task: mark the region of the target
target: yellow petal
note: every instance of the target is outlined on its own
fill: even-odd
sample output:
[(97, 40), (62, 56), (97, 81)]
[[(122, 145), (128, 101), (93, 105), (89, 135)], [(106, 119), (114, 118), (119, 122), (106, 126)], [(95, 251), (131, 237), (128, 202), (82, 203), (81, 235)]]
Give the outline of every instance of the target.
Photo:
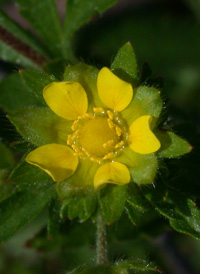
[(51, 176), (53, 180), (57, 182), (62, 181), (66, 179), (72, 175), (75, 171), (77, 167), (78, 163), (78, 157), (73, 155), (73, 150), (70, 148), (64, 145), (56, 144), (48, 144), (37, 148), (31, 152), (27, 155), (26, 160), (29, 163), (38, 167), (44, 171)]
[(98, 75), (97, 83), (98, 93), (100, 98), (105, 105), (109, 108), (116, 111), (121, 111), (125, 109), (129, 104), (131, 102), (133, 95), (133, 89), (131, 84), (122, 80), (112, 73), (108, 68), (104, 67), (100, 71)]
[(99, 167), (94, 177), (94, 187), (97, 188), (98, 188), (103, 185), (109, 183), (120, 185), (122, 185), (126, 184), (130, 182), (130, 174), (128, 169), (125, 165), (118, 162), (109, 162)]
[(70, 120), (74, 120), (78, 118), (78, 116), (80, 116), (86, 113), (88, 106), (88, 101), (86, 93), (83, 87), (77, 82), (53, 82), (44, 88), (43, 92), (43, 96), (48, 106), (59, 116), (66, 119)]
[(160, 148), (160, 143), (159, 141), (153, 133), (150, 128), (150, 125), (152, 118), (150, 115), (146, 115), (140, 117), (134, 121), (131, 125), (129, 129), (129, 145), (132, 150), (138, 153), (143, 154), (148, 154), (152, 153), (156, 151)]

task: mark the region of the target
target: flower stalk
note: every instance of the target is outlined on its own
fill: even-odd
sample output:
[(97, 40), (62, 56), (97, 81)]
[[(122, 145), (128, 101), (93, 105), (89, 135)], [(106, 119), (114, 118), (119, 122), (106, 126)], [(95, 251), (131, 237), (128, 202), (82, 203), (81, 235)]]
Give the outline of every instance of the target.
[(105, 222), (102, 215), (101, 211), (99, 210), (97, 217), (97, 221), (96, 222), (97, 226), (96, 243), (96, 263), (97, 265), (101, 265), (107, 263), (107, 248), (106, 231), (106, 227)]

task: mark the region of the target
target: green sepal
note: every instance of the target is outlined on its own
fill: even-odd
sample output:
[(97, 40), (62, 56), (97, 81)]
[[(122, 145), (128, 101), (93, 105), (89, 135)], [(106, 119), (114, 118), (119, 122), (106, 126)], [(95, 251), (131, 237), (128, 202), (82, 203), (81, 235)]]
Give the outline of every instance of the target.
[(74, 186), (70, 184), (66, 181), (62, 181), (64, 182), (58, 182), (56, 186), (56, 188), (58, 195), (61, 199), (67, 199), (75, 197), (83, 197), (90, 194), (94, 191), (94, 188), (89, 189), (86, 187), (82, 186), (82, 187), (78, 185), (76, 186)]
[(46, 104), (43, 97), (43, 89), (48, 85), (53, 82), (57, 81), (58, 80), (54, 77), (45, 73), (33, 70), (22, 70), (21, 69), (20, 74), (26, 86), (41, 102), (45, 107), (46, 105)]
[(99, 191), (98, 196), (98, 198), (106, 224), (110, 224), (113, 223), (119, 219), (124, 209), (126, 200), (127, 200), (127, 185), (121, 186), (111, 185), (107, 185), (106, 187)]
[(94, 182), (94, 177), (96, 172), (99, 167), (99, 164), (95, 162), (90, 160), (90, 158), (86, 157), (88, 158), (79, 158), (79, 163), (77, 168), (75, 172), (71, 177), (64, 181), (58, 183), (56, 188), (57, 190), (58, 196), (62, 199), (68, 198), (72, 198), (76, 196), (82, 197), (87, 195), (91, 195), (96, 192), (95, 191), (94, 186), (93, 180)]
[(12, 152), (4, 143), (0, 142), (0, 156), (1, 154), (0, 161), (0, 169), (4, 169), (12, 167), (14, 163), (14, 157)]
[(156, 157), (153, 153), (144, 155), (137, 153), (133, 151), (129, 148), (125, 148), (122, 154), (116, 160), (120, 162), (127, 166), (129, 169), (131, 176), (133, 182), (139, 184), (149, 184), (153, 182), (156, 176), (158, 166), (158, 162)]
[[(141, 155), (140, 157), (140, 161), (139, 166), (134, 168), (132, 166), (130, 169), (131, 176), (133, 181), (134, 182), (138, 184), (149, 184), (154, 182), (156, 175), (158, 166), (158, 162), (156, 156), (153, 154), (149, 154), (147, 155)], [(142, 161), (143, 159), (143, 162), (141, 162)]]
[(80, 222), (83, 222), (87, 220), (92, 214), (95, 211), (97, 202), (96, 197), (96, 195), (87, 195), (87, 196), (79, 198), (77, 198), (77, 197), (66, 200), (63, 201), (60, 213), (61, 217), (64, 218), (67, 216), (70, 219), (79, 218)]
[(162, 130), (164, 131), (158, 130), (155, 133), (158, 139), (160, 140), (161, 146), (160, 150), (156, 153), (159, 157), (166, 158), (173, 158), (178, 157), (187, 153), (191, 152), (192, 148), (192, 146), (185, 140), (175, 134), (175, 133), (168, 131)]
[(65, 119), (61, 118), (55, 114), (48, 108), (43, 107), (39, 108), (34, 107), (32, 108), (27, 108), (18, 112), (8, 115), (8, 117), (11, 122), (16, 128), (19, 133), (28, 141), (32, 143), (37, 146), (39, 146), (51, 143), (57, 143), (66, 144), (67, 136), (71, 130), (71, 126), (72, 122)]
[(27, 107), (32, 106), (40, 106), (42, 105), (35, 95), (28, 90), (27, 89), (23, 82), (23, 81), (20, 76), (19, 73), (14, 73), (4, 78), (0, 83), (0, 105), (2, 109), (9, 113), (13, 113)]
[(0, 214), (1, 218), (0, 233), (0, 243), (3, 243), (16, 233), (16, 232), (27, 224), (35, 217), (39, 214), (44, 207), (56, 194), (54, 184), (51, 182), (45, 182), (47, 183), (42, 182), (37, 184), (27, 185), (17, 189), (11, 196), (4, 200), (0, 204)]
[(119, 50), (114, 60), (111, 65), (111, 69), (114, 70), (114, 73), (119, 76), (119, 77), (125, 81), (130, 82), (135, 85), (137, 84), (138, 78), (138, 68), (136, 58), (132, 45), (128, 42)]
[(13, 184), (19, 185), (24, 184), (30, 184), (28, 185), (34, 184), (38, 184), (43, 182), (47, 182), (49, 181), (53, 182), (50, 176), (47, 174), (42, 170), (35, 166), (28, 164), (26, 161), (22, 160), (14, 169), (11, 173), (9, 177), (9, 181)]
[(143, 273), (152, 274), (159, 273), (163, 273), (155, 263), (150, 261), (149, 260), (145, 258), (146, 259), (139, 259), (123, 261), (121, 263), (121, 261), (117, 263), (120, 267), (123, 267), (129, 270), (132, 270), (142, 274)]
[(129, 125), (131, 125), (133, 121), (141, 116), (146, 115), (151, 115), (153, 119), (151, 123), (151, 127), (154, 128), (159, 117), (163, 106), (163, 104), (162, 100), (160, 96), (160, 91), (153, 87), (149, 87), (141, 86), (136, 89), (134, 89), (134, 96), (132, 101), (128, 107), (124, 110), (121, 112), (122, 116), (127, 121)]

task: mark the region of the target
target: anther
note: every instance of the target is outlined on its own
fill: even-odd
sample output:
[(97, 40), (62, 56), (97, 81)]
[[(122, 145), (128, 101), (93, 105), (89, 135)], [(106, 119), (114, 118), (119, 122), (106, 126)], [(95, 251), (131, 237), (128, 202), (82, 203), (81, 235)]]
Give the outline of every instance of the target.
[(113, 111), (112, 113), (109, 109), (107, 112), (107, 114), (110, 120), (113, 120), (114, 118), (114, 116)]
[(114, 124), (108, 117), (107, 121), (108, 125), (110, 128), (111, 129), (113, 129), (115, 125)]
[(74, 132), (76, 130), (78, 126), (79, 120), (75, 120), (72, 125), (71, 128)]
[(112, 158), (114, 154), (115, 153), (111, 152), (109, 153), (103, 157), (104, 160)]
[(67, 145), (72, 145), (73, 142), (72, 135), (68, 135), (67, 140)]
[(123, 147), (124, 143), (124, 141), (121, 141), (115, 145), (115, 148), (119, 148)]
[(79, 147), (78, 149), (77, 145), (73, 144), (71, 145), (75, 152), (79, 152)]
[(82, 148), (82, 150), (88, 157), (92, 157), (91, 156), (88, 151), (84, 148)]
[(116, 126), (115, 129), (117, 136), (119, 136), (120, 137), (122, 133), (122, 131), (120, 127)]
[(100, 163), (102, 161), (100, 159), (95, 157), (91, 157), (90, 159), (95, 162)]
[(104, 149), (105, 148), (111, 146), (114, 142), (114, 140), (112, 139), (103, 144)]
[(93, 110), (94, 112), (98, 113), (101, 112), (99, 113), (104, 113), (104, 109), (100, 107), (95, 108), (94, 106)]
[(84, 116), (84, 118), (88, 118), (92, 119), (95, 118), (93, 114), (91, 113), (86, 113)]

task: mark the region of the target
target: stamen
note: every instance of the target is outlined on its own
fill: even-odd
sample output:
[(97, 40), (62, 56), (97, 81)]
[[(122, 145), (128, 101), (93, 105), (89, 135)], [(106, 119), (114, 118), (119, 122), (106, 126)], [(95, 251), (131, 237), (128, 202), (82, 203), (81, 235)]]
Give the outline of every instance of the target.
[(91, 157), (90, 159), (95, 162), (100, 163), (101, 161), (101, 159), (95, 157)]
[(84, 153), (83, 152), (77, 151), (78, 152), (74, 152), (73, 155), (76, 156), (84, 156)]
[(94, 112), (98, 113), (101, 112), (99, 113), (104, 113), (104, 109), (100, 107), (95, 108), (94, 106), (93, 110)]
[(114, 118), (114, 116), (113, 111), (112, 113), (109, 109), (107, 112), (107, 114), (110, 120), (113, 120)]
[(88, 151), (84, 148), (82, 148), (82, 152), (83, 150), (85, 154), (89, 157), (91, 157), (91, 156)]
[(104, 149), (105, 148), (111, 146), (114, 142), (114, 140), (112, 139), (103, 144)]
[(124, 141), (121, 141), (115, 145), (115, 148), (119, 148), (123, 147), (124, 143)]
[(109, 153), (103, 157), (104, 160), (112, 158), (114, 154), (115, 153), (111, 152)]
[(115, 126), (115, 125), (109, 118), (107, 119), (108, 125), (112, 130)]
[(79, 120), (75, 120), (72, 125), (71, 128), (74, 132), (76, 130), (78, 126)]
[(73, 142), (72, 135), (68, 135), (67, 140), (67, 145), (72, 145)]
[(75, 152), (79, 152), (80, 151), (77, 145), (75, 144), (73, 144), (71, 145)]
[[(126, 129), (121, 128), (121, 121), (119, 116), (118, 118), (118, 113), (110, 110), (106, 110), (101, 107), (94, 107), (92, 112), (84, 114), (78, 117), (78, 119), (74, 121), (71, 127), (73, 133), (67, 137), (67, 145), (70, 145), (73, 150), (73, 154), (79, 157), (89, 157), (91, 161), (101, 163), (102, 161), (110, 159), (111, 160), (119, 153), (119, 149), (120, 149), (126, 144), (123, 140), (127, 139)], [(102, 136), (99, 136), (99, 132), (102, 132)]]
[(117, 136), (119, 136), (120, 137), (122, 133), (122, 131), (120, 127), (116, 126), (115, 129)]
[(96, 117), (91, 113), (86, 113), (85, 115), (84, 113), (84, 118), (88, 118), (92, 119)]

